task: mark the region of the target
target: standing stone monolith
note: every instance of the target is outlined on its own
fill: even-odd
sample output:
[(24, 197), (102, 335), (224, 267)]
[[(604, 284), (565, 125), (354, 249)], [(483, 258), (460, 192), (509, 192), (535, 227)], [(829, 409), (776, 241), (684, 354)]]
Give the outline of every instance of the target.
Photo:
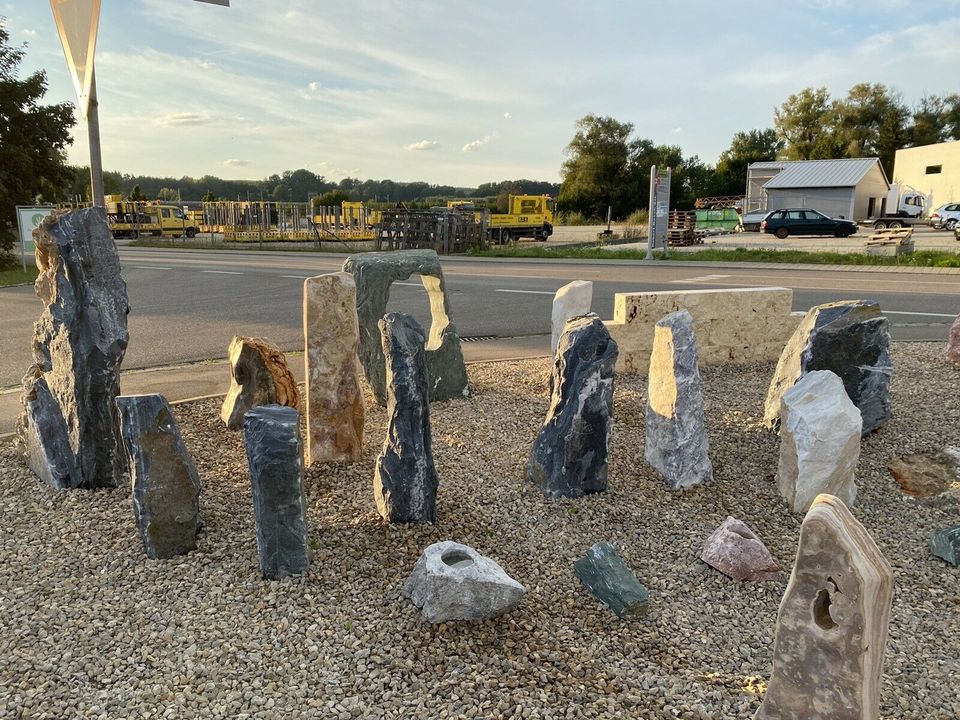
[(892, 366), (888, 320), (881, 315), (879, 304), (859, 300), (830, 303), (810, 308), (783, 350), (768, 391), (764, 412), (764, 422), (770, 427), (775, 427), (780, 423), (781, 396), (808, 372), (828, 369), (839, 376), (850, 399), (860, 411), (863, 419), (862, 433), (866, 435), (884, 424), (892, 414), (889, 388)]
[(128, 342), (127, 317), (129, 306), (117, 251), (103, 208), (93, 208), (53, 213), (34, 232), (39, 275), (34, 288), (45, 309), (34, 327), (33, 352), (34, 362), (23, 379), (23, 412), (17, 423), (17, 445), (26, 463), (41, 479), (56, 489), (117, 487), (126, 467), (114, 403), (120, 389), (120, 367)]
[(275, 404), (297, 408), (300, 402), (297, 384), (287, 364), (284, 353), (275, 345), (265, 338), (235, 336), (229, 345), (228, 356), (231, 372), (231, 385), (221, 407), (221, 419), (229, 430), (239, 430), (242, 426), (245, 413), (254, 407)]
[(555, 294), (552, 307), (552, 320), (551, 353), (555, 355), (561, 334), (567, 321), (573, 318), (591, 312), (593, 283), (589, 281), (576, 280), (569, 283), (560, 288)]
[(608, 449), (613, 426), (614, 367), (618, 352), (618, 347), (597, 315), (591, 313), (569, 320), (559, 341), (550, 382), (550, 406), (530, 453), (526, 472), (528, 480), (532, 482), (546, 495), (552, 497), (579, 497), (586, 494), (605, 491), (607, 486)]
[(344, 262), (342, 269), (353, 275), (356, 285), (356, 300), (359, 325), (359, 357), (367, 380), (379, 405), (386, 405), (387, 399), (384, 352), (382, 347), (379, 323), (385, 313), (392, 283), (403, 281), (418, 273), (428, 296), (432, 320), (424, 351), (429, 383), (429, 400), (440, 401), (469, 395), (469, 386), (459, 337), (452, 319), (451, 308), (438, 255), (434, 250), (406, 250), (386, 252), (367, 252), (349, 256)]
[(620, 618), (631, 619), (645, 614), (649, 598), (648, 592), (609, 542), (599, 542), (590, 548), (585, 555), (574, 563), (574, 572), (591, 594), (606, 605)]
[(181, 437), (178, 424), (170, 406), (161, 394), (119, 396), (116, 401), (120, 416), (121, 433), (130, 468), (134, 515), (148, 558), (163, 559), (186, 553), (196, 548), (197, 533), (201, 525), (199, 502), (201, 483), (197, 470)]
[(773, 670), (763, 702), (755, 716), (756, 720), (802, 719), (807, 720), (876, 720), (879, 716), (879, 693), (893, 589), (893, 571), (867, 532), (839, 499), (829, 494), (817, 497), (802, 523), (795, 564), (778, 612), (773, 655)]
[(260, 570), (263, 577), (272, 580), (305, 572), (309, 564), (309, 555), (303, 477), (302, 446), (298, 429), (299, 414), (292, 408), (276, 405), (256, 407), (245, 414), (243, 430), (252, 491)]
[(706, 540), (700, 558), (709, 565), (730, 577), (745, 582), (758, 582), (781, 579), (782, 575), (779, 567), (766, 546), (746, 524), (730, 515)]
[(960, 525), (935, 530), (930, 537), (930, 545), (931, 551), (934, 555), (955, 566), (960, 566)]
[(704, 423), (704, 406), (692, 317), (688, 311), (683, 310), (667, 315), (656, 324), (648, 378), (648, 392), (645, 427), (646, 439), (645, 458), (664, 478), (669, 489), (676, 490), (712, 480), (712, 464), (709, 457), (709, 442)]
[(825, 493), (839, 497), (847, 506), (852, 506), (856, 496), (855, 473), (860, 453), (861, 425), (860, 412), (847, 396), (840, 378), (830, 371), (811, 371), (781, 397), (781, 441), (777, 479), (778, 489), (794, 513), (805, 513), (819, 494)]
[(358, 357), (359, 329), (356, 305), (356, 288), (353, 276), (345, 271), (305, 279), (303, 289), (303, 313), (305, 348), (306, 394), (306, 463), (340, 461), (354, 462), (360, 459), (363, 444), (364, 408)]
[(960, 314), (956, 317), (950, 328), (948, 336), (948, 342), (945, 351), (945, 355), (948, 360), (956, 365), (960, 365)]
[(386, 357), (387, 429), (383, 448), (377, 459), (374, 480), (374, 492), (378, 511), (390, 523), (434, 523), (436, 519), (436, 498), (439, 481), (433, 460), (423, 330), (412, 316), (400, 313), (388, 313), (380, 322), (383, 352)]

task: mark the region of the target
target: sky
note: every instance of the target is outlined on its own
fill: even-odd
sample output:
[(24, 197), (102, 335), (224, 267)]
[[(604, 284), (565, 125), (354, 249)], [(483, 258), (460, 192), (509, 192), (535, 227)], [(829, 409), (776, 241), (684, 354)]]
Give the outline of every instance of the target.
[[(358, 0), (330, 3), (313, 0), (232, 0), (230, 9), (191, 0), (103, 0), (96, 58), (104, 168), (136, 174), (247, 179), (304, 167), (335, 181), (347, 176), (470, 186), (489, 181), (524, 178), (559, 181), (565, 148), (579, 118), (591, 112), (634, 124), (636, 133), (714, 164), (736, 131), (772, 126), (774, 108), (803, 87), (820, 85), (841, 96), (856, 82), (881, 82), (898, 89), (910, 105), (926, 94), (960, 93), (960, 0), (814, 0), (629, 2), (625, 1), (486, 2)], [(0, 1), (13, 42), (29, 44), (22, 70), (45, 69), (49, 79), (48, 101), (76, 100), (48, 3), (43, 0)], [(74, 164), (87, 164), (86, 127), (80, 121), (68, 159)]]

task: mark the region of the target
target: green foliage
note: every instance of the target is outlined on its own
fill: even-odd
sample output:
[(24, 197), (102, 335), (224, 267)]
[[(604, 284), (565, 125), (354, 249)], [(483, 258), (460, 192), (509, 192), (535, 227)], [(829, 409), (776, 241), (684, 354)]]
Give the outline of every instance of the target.
[(320, 207), (333, 207), (340, 206), (343, 202), (351, 200), (349, 195), (342, 190), (336, 189), (315, 197), (312, 199), (314, 212)]
[(147, 199), (140, 190), (140, 187), (137, 183), (133, 188), (129, 195), (129, 200), (134, 201), (142, 201)]
[(0, 269), (0, 287), (15, 285), (34, 282), (38, 274), (37, 267), (33, 264), (28, 263), (25, 273), (19, 263), (17, 263), (8, 269)]
[(177, 190), (167, 187), (162, 187), (157, 194), (157, 199), (161, 201), (170, 202), (179, 200), (179, 194)]
[(774, 160), (784, 148), (784, 142), (771, 127), (763, 130), (754, 129), (746, 132), (740, 131), (735, 134), (728, 149), (722, 152), (716, 167), (715, 195), (738, 195), (744, 193), (746, 185), (747, 169), (751, 163)]
[(806, 88), (798, 93), (791, 95), (780, 107), (775, 110), (774, 123), (777, 133), (785, 143), (784, 158), (794, 160), (825, 159), (840, 156), (841, 142), (833, 131), (834, 117), (828, 90), (824, 87), (818, 88)]
[(202, 202), (215, 202), (219, 199), (213, 192), (213, 191), (208, 189), (201, 199)]
[(71, 143), (70, 128), (75, 124), (71, 104), (41, 105), (47, 86), (46, 73), (38, 71), (23, 79), (18, 78), (18, 69), (25, 55), (24, 47), (11, 47), (9, 34), (0, 17), (0, 267), (15, 262), (11, 251), (15, 242), (16, 206), (34, 203), (41, 196), (46, 201), (55, 201), (64, 198), (71, 180), (71, 173), (65, 162), (65, 149)]

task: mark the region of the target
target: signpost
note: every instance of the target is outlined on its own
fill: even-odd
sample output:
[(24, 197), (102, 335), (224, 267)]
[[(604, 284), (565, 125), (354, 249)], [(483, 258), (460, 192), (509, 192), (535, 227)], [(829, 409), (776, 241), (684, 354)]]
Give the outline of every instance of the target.
[(668, 227), (671, 174), (671, 168), (668, 167), (660, 174), (654, 164), (650, 172), (650, 186), (648, 220), (648, 246), (645, 259), (653, 260), (653, 250), (661, 246), (664, 251), (664, 257), (669, 257)]
[(23, 269), (26, 273), (26, 259), (28, 252), (32, 254), (36, 252), (32, 233), (40, 224), (45, 217), (53, 212), (55, 208), (51, 206), (17, 206), (16, 209), (19, 235), (21, 247), (21, 257)]

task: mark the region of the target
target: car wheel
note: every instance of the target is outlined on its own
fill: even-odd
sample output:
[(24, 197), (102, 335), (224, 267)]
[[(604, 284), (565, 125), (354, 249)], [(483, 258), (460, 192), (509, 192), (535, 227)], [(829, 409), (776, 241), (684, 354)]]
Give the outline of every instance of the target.
[(957, 219), (950, 219), (946, 222), (945, 226), (948, 231), (953, 231), (957, 226)]
[(873, 228), (876, 230), (883, 230), (887, 228), (887, 226), (886, 222), (882, 221), (878, 221), (874, 223)]
[(511, 240), (511, 235), (509, 230), (504, 230), (500, 232), (499, 240), (500, 244), (507, 245)]
[(191, 227), (186, 229), (185, 233), (186, 237), (191, 239), (195, 237), (196, 235), (196, 229)]
[(788, 237), (789, 233), (788, 228), (784, 227), (779, 227), (775, 232), (775, 236), (780, 239), (784, 239)]
[(889, 223), (889, 227), (892, 229), (898, 229), (903, 227), (903, 223), (897, 220), (894, 220)]
[(845, 238), (850, 236), (850, 230), (844, 227), (837, 227), (834, 233), (835, 237), (840, 238)]
[(139, 239), (140, 234), (138, 230), (134, 230), (130, 233), (130, 237), (134, 239)]

